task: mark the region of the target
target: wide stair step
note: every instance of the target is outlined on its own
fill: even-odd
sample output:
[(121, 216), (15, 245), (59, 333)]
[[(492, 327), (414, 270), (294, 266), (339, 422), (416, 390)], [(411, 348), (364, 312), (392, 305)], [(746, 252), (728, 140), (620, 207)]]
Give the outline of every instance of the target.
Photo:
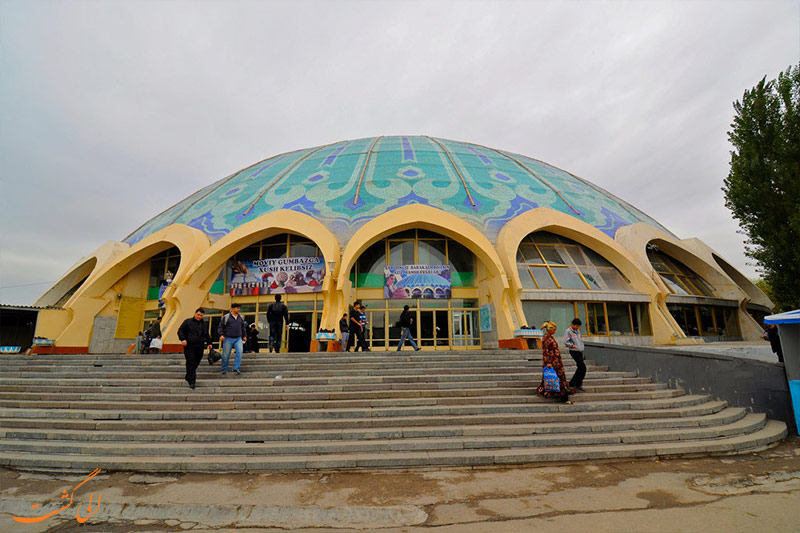
[[(542, 367), (540, 353), (495, 351), (341, 354), (245, 354), (242, 376), (219, 374), (219, 366), (200, 365), (197, 390), (190, 391), (183, 380), (183, 358), (180, 354), (135, 355), (47, 355), (0, 360), (0, 466), (37, 470), (121, 470), (151, 472), (215, 472), (501, 465), (558, 461), (744, 453), (774, 445), (786, 435), (786, 425), (703, 395), (691, 395), (629, 372), (617, 372), (589, 361), (584, 393), (574, 395), (575, 405), (562, 404), (536, 395)], [(569, 357), (564, 360), (568, 377), (575, 369)]]

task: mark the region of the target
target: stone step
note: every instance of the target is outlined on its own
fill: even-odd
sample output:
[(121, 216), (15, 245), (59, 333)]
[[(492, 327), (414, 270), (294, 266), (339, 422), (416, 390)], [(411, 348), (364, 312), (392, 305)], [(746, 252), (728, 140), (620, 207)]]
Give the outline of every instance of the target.
[[(179, 445), (172, 443), (107, 442), (43, 441), (20, 440), (7, 438), (0, 442), (0, 452), (27, 452), (37, 454), (69, 454), (143, 456), (170, 456), (177, 457), (196, 456), (235, 455), (248, 456), (252, 455), (331, 454), (370, 452), (420, 451), (472, 449), (500, 449), (557, 446), (578, 446), (585, 445), (660, 442), (674, 440), (674, 431), (654, 430), (598, 433), (592, 432), (581, 432), (557, 434), (536, 434), (521, 436), (491, 436), (469, 435), (465, 437), (445, 437), (370, 439), (356, 440), (278, 441), (222, 443), (206, 442), (198, 443), (184, 442)], [(680, 440), (713, 439), (755, 432), (765, 426), (766, 416), (759, 414), (751, 414), (736, 422), (722, 426), (712, 426), (700, 428), (683, 428), (680, 434)]]
[[(345, 384), (452, 382), (469, 382), (507, 380), (541, 380), (541, 371), (532, 371), (508, 373), (415, 375), (354, 376), (308, 377), (292, 377), (281, 374), (255, 375), (245, 372), (236, 376), (232, 371), (222, 377), (219, 372), (198, 372), (198, 380), (221, 380), (214, 382), (222, 386), (237, 386), (241, 384), (266, 383), (278, 381), (282, 384), (312, 385)], [(65, 386), (76, 385), (131, 386), (140, 385), (143, 380), (156, 381), (183, 378), (185, 371), (176, 371), (155, 376), (143, 373), (135, 374), (136, 377), (113, 374), (87, 377), (85, 373), (81, 376), (55, 376), (48, 378), (29, 376), (13, 378), (4, 377), (0, 378), (0, 389), (5, 390), (22, 384), (29, 385), (55, 385), (54, 381)], [(596, 371), (587, 373), (586, 380), (622, 378), (637, 378), (636, 372), (616, 372)]]
[(35, 454), (5, 451), (0, 452), (0, 466), (37, 470), (90, 470), (101, 465), (104, 470), (152, 472), (208, 472), (313, 471), (324, 469), (366, 469), (527, 464), (534, 463), (616, 459), (640, 457), (663, 457), (741, 453), (758, 450), (773, 445), (787, 435), (786, 425), (781, 422), (768, 421), (763, 428), (748, 434), (705, 440), (694, 440), (628, 444), (572, 445), (487, 449), (470, 449), (374, 452), (362, 452), (322, 455), (317, 454), (307, 455), (208, 455), (191, 457), (137, 456), (62, 454)]
[[(268, 401), (287, 400), (291, 401), (308, 400), (340, 400), (431, 397), (441, 397), (503, 395), (530, 395), (535, 393), (537, 384), (530, 382), (527, 387), (496, 387), (461, 389), (399, 389), (356, 391), (327, 391), (273, 392), (275, 388), (270, 388), (270, 392), (264, 392), (263, 388), (254, 387), (230, 388), (201, 388), (205, 401)], [(37, 392), (0, 392), (0, 400), (69, 402), (83, 400), (150, 401), (177, 402), (186, 401), (197, 402), (197, 392), (188, 390), (182, 383), (177, 386), (157, 392), (110, 392), (107, 387), (94, 387), (92, 392), (87, 391), (75, 392), (55, 392), (62, 389), (57, 387)], [(667, 390), (666, 384), (651, 383), (647, 384), (584, 386), (587, 394), (580, 395), (582, 399), (588, 398), (588, 394), (630, 393)]]
[(266, 429), (258, 431), (233, 429), (224, 431), (214, 430), (201, 431), (190, 429), (181, 432), (114, 430), (109, 429), (88, 431), (77, 429), (52, 429), (12, 428), (0, 429), (0, 437), (18, 440), (41, 440), (115, 442), (225, 442), (324, 441), (476, 436), (521, 436), (539, 434), (632, 432), (644, 430), (650, 431), (670, 429), (666, 434), (673, 434), (676, 428), (700, 428), (732, 424), (744, 418), (747, 413), (743, 408), (726, 408), (708, 416), (679, 417), (613, 421), (606, 420), (594, 421), (577, 420), (570, 422), (540, 422), (533, 424), (518, 424), (419, 426), (345, 429), (341, 428), (323, 429)]
[[(167, 408), (174, 410), (201, 410), (206, 408), (204, 404), (211, 401), (224, 402), (231, 409), (335, 409), (342, 408), (438, 405), (456, 405), (514, 403), (540, 403), (544, 400), (534, 395), (535, 389), (525, 389), (530, 392), (527, 396), (517, 395), (477, 395), (465, 397), (423, 397), (401, 398), (394, 397), (382, 398), (347, 399), (333, 398), (315, 400), (311, 399), (294, 399), (287, 397), (280, 397), (269, 400), (239, 399), (226, 401), (214, 396), (206, 396), (202, 398), (203, 403), (198, 403), (198, 396), (174, 396), (159, 400), (139, 399), (128, 401), (115, 397), (98, 399), (18, 400), (0, 400), (0, 408), (41, 408), (64, 409), (125, 410), (157, 410)], [(682, 390), (666, 389), (653, 391), (604, 393), (585, 393), (581, 395), (581, 402), (612, 400), (672, 398), (685, 394)]]
[[(456, 387), (446, 383), (385, 383), (378, 387), (368, 384), (356, 385), (282, 386), (275, 381), (266, 381), (259, 385), (252, 382), (242, 383), (236, 380), (199, 381), (197, 387), (204, 394), (214, 394), (221, 393), (230, 394), (263, 393), (267, 391), (271, 393), (300, 393), (351, 392), (356, 393), (373, 391), (379, 393), (394, 391), (419, 391), (423, 394), (432, 394), (438, 391), (462, 391), (466, 394), (486, 389), (493, 389), (497, 390), (538, 386), (540, 380), (524, 380), (504, 382), (485, 382), (463, 383)], [(117, 394), (187, 394), (186, 383), (176, 378), (171, 380), (143, 386), (113, 385), (95, 384), (59, 385), (52, 382), (48, 385), (5, 385), (1, 390), (11, 393), (37, 392), (94, 393), (107, 392)], [(659, 388), (667, 388), (663, 383), (652, 383), (649, 378), (621, 378), (593, 379), (584, 380), (584, 388), (588, 390), (591, 388), (611, 392), (615, 390), (624, 391), (629, 387), (652, 386)]]
[(462, 406), (446, 405), (401, 406), (349, 408), (324, 407), (320, 408), (252, 409), (246, 406), (236, 410), (234, 402), (216, 402), (210, 405), (198, 398), (197, 409), (183, 410), (172, 409), (152, 410), (135, 409), (121, 410), (113, 408), (105, 410), (94, 409), (10, 408), (0, 408), (0, 418), (73, 418), (113, 420), (129, 419), (154, 420), (196, 419), (237, 420), (248, 419), (252, 420), (326, 418), (344, 419), (421, 416), (432, 417), (466, 415), (486, 415), (512, 413), (632, 410), (661, 409), (700, 404), (710, 400), (707, 395), (682, 395), (673, 398), (591, 401), (569, 405), (538, 397), (531, 397), (529, 403), (514, 403), (467, 405)]
[(47, 418), (10, 418), (0, 419), (0, 428), (74, 429), (92, 431), (148, 430), (157, 431), (219, 431), (223, 430), (256, 431), (279, 429), (293, 429), (310, 430), (323, 429), (384, 428), (398, 425), (408, 427), (456, 425), (472, 426), (477, 425), (529, 424), (553, 423), (557, 422), (570, 423), (578, 421), (639, 420), (662, 418), (686, 418), (712, 415), (726, 408), (727, 404), (722, 401), (710, 401), (703, 403), (666, 409), (619, 410), (615, 411), (560, 412), (556, 410), (538, 413), (507, 413), (451, 416), (446, 419), (439, 417), (412, 416), (389, 418), (269, 420), (260, 420), (148, 419), (117, 418), (111, 419)]

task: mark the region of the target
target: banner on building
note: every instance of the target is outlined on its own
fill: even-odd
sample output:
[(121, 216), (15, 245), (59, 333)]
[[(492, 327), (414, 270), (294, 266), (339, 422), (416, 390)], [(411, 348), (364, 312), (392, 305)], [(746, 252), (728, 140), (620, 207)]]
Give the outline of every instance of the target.
[(451, 295), (451, 272), (450, 265), (413, 265), (393, 266), (384, 266), (385, 281), (384, 294), (385, 299), (413, 299), (417, 298), (430, 299), (449, 299)]
[(232, 260), (229, 265), (231, 271), (230, 284), (230, 296), (306, 293), (321, 292), (322, 284), (325, 274), (325, 263), (323, 257), (297, 257), (293, 258), (270, 259), (246, 261)]
[(491, 332), (493, 328), (492, 327), (492, 322), (493, 306), (490, 302), (481, 306), (480, 307), (480, 332)]

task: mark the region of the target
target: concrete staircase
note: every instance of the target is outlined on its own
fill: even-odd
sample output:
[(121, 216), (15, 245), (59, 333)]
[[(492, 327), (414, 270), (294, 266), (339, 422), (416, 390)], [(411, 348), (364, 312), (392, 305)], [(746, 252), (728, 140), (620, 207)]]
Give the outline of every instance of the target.
[[(191, 391), (183, 380), (184, 362), (181, 354), (139, 355), (43, 355), (0, 359), (0, 466), (31, 470), (117, 470), (151, 472), (218, 472), (502, 465), (542, 462), (743, 453), (775, 445), (787, 434), (786, 425), (703, 395), (689, 395), (628, 372), (615, 372), (589, 362), (584, 393), (574, 395), (574, 406), (540, 398), (534, 393), (541, 376), (541, 354), (515, 351), (470, 351), (345, 354), (245, 354), (241, 375), (220, 376), (219, 365), (200, 364), (197, 389)], [(573, 362), (567, 357), (567, 375), (571, 376)]]

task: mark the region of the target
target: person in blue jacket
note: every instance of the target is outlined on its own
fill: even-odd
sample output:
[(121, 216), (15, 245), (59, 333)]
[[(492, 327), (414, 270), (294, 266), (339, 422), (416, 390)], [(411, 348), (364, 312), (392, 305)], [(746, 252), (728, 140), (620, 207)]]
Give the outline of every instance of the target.
[(218, 332), (222, 346), (221, 374), (226, 375), (228, 370), (230, 354), (232, 347), (235, 351), (235, 359), (233, 367), (234, 372), (239, 376), (243, 347), (243, 341), (247, 336), (247, 331), (244, 319), (240, 314), (241, 305), (237, 303), (232, 303), (230, 312), (223, 316), (218, 327)]

